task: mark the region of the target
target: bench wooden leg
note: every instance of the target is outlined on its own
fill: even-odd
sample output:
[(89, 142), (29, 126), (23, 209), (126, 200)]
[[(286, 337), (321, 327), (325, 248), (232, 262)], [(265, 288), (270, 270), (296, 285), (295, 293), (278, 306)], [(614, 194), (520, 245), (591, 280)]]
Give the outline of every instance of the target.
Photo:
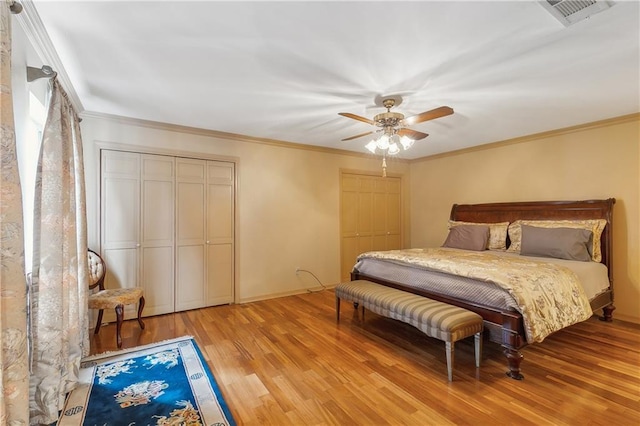
[(336, 321), (339, 322), (340, 318), (340, 298), (336, 296), (335, 301), (336, 317)]
[(446, 348), (446, 355), (447, 367), (448, 379), (451, 383), (452, 379), (452, 374), (454, 363), (454, 342), (445, 342)]
[(476, 367), (479, 368), (482, 354), (482, 333), (480, 332), (475, 334), (474, 338), (475, 342), (475, 355)]

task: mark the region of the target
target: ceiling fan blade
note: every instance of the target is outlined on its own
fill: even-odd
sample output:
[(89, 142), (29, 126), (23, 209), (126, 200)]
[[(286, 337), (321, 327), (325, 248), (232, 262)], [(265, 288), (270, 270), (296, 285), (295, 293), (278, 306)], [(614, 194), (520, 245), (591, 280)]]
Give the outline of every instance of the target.
[(453, 114), (453, 109), (447, 106), (443, 106), (438, 108), (428, 111), (409, 117), (404, 120), (405, 125), (411, 125), (422, 122), (442, 117)]
[(350, 137), (341, 140), (343, 141), (347, 141), (359, 138), (373, 133), (373, 131), (368, 131), (370, 132), (367, 132)]
[(406, 136), (414, 140), (420, 140), (425, 138), (429, 135), (428, 134), (417, 131), (410, 129), (405, 128), (398, 130), (398, 132), (397, 132), (399, 136)]
[(375, 125), (374, 121), (361, 116), (356, 115), (351, 113), (337, 113), (340, 115), (349, 118), (367, 123), (371, 125)]

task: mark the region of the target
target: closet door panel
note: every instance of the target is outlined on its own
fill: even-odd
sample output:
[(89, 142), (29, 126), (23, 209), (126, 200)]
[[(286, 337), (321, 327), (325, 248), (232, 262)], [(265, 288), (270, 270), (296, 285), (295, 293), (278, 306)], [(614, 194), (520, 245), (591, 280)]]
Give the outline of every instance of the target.
[(207, 163), (207, 246), (207, 266), (206, 305), (210, 306), (233, 302), (234, 264), (234, 190), (235, 175), (233, 163), (211, 161)]
[(205, 232), (204, 199), (204, 183), (178, 182), (177, 187), (178, 202), (177, 209), (178, 215), (177, 232), (179, 243), (184, 243), (188, 241), (203, 243)]
[[(112, 151), (104, 151), (101, 160), (101, 255), (105, 261), (107, 269), (107, 274), (105, 278), (105, 287), (109, 289), (130, 288), (138, 286), (140, 282), (139, 260), (140, 232), (140, 154)], [(130, 318), (136, 316), (136, 306), (126, 306), (125, 311), (125, 318)], [(104, 317), (104, 321), (114, 321), (115, 313), (111, 310), (107, 310)]]
[(343, 190), (341, 201), (341, 232), (343, 237), (353, 237), (357, 236), (358, 230), (358, 196), (357, 192), (347, 192)]
[(173, 269), (174, 261), (173, 251), (172, 247), (147, 247), (142, 250), (142, 255), (143, 259), (142, 266), (143, 273), (142, 284), (144, 291), (145, 301), (144, 316), (158, 315), (173, 312), (174, 310), (174, 273)]
[[(132, 288), (137, 286), (139, 277), (138, 258), (139, 248), (123, 249), (116, 248), (103, 250), (102, 256), (105, 262), (107, 270), (104, 283), (106, 289)], [(133, 305), (126, 305), (124, 311), (124, 315), (125, 319), (135, 318), (137, 315), (137, 306)], [(114, 309), (108, 309), (104, 311), (103, 322), (114, 322), (116, 318)]]
[(341, 243), (341, 249), (342, 253), (341, 258), (341, 280), (349, 280), (350, 273), (355, 263), (355, 260), (360, 252), (359, 253), (358, 241), (358, 237), (343, 237)]
[(131, 249), (108, 249), (104, 250), (102, 255), (107, 267), (107, 274), (105, 278), (105, 287), (112, 289), (136, 287), (138, 282), (138, 248)]
[(376, 236), (382, 235), (386, 235), (387, 229), (387, 194), (383, 193), (377, 193), (377, 192), (373, 194), (373, 207), (372, 211), (373, 221), (373, 231)]
[[(401, 219), (400, 215), (401, 209), (401, 197), (399, 192), (393, 192), (387, 194), (386, 209), (386, 215), (387, 219), (386, 223), (387, 227), (387, 231), (391, 234), (398, 235), (401, 233)], [(395, 188), (395, 185), (391, 186)]]
[(144, 215), (142, 223), (142, 240), (148, 244), (163, 245), (171, 245), (173, 242), (174, 218), (174, 205), (173, 182), (163, 181), (153, 181), (145, 180), (143, 183), (143, 195)]
[(234, 221), (233, 210), (233, 187), (229, 185), (209, 184), (207, 198), (207, 239), (212, 242), (229, 243), (233, 240)]
[(207, 249), (208, 254), (207, 269), (208, 280), (206, 300), (206, 306), (212, 306), (230, 303), (233, 301), (233, 286), (234, 264), (233, 259), (234, 257), (232, 244), (217, 244), (213, 245), (209, 245)]
[(132, 178), (107, 178), (103, 179), (103, 221), (104, 225), (109, 227), (108, 231), (105, 236), (103, 243), (107, 248), (129, 248), (134, 247), (138, 244), (139, 232), (139, 183), (138, 179)]
[(147, 316), (174, 312), (174, 240), (175, 206), (174, 179), (175, 159), (169, 156), (149, 155), (142, 155), (142, 240), (141, 285), (144, 290), (146, 302), (143, 314)]
[(176, 311), (180, 311), (198, 308), (205, 306), (204, 284), (204, 270), (203, 266), (205, 261), (204, 250), (204, 245), (181, 245), (177, 251), (177, 272), (176, 280), (177, 284), (175, 289), (176, 295)]
[(203, 307), (205, 306), (206, 249), (206, 161), (180, 158), (176, 160), (176, 168), (177, 172), (176, 181), (176, 251), (175, 310), (179, 311)]

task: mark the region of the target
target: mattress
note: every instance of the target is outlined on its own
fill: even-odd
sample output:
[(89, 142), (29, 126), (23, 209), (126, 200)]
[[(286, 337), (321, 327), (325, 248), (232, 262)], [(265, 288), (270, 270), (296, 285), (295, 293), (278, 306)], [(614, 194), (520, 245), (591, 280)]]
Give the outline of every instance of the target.
[[(358, 260), (354, 268), (362, 274), (401, 284), (418, 289), (464, 301), (500, 310), (516, 310), (517, 304), (511, 295), (496, 284), (448, 274), (405, 263), (379, 259), (363, 258)], [(591, 300), (608, 289), (610, 285), (606, 266), (596, 262), (583, 262), (549, 258), (530, 257), (538, 262), (542, 260), (569, 268), (576, 274), (584, 290), (587, 297)], [(515, 256), (526, 258), (515, 253), (491, 251), (502, 256)]]

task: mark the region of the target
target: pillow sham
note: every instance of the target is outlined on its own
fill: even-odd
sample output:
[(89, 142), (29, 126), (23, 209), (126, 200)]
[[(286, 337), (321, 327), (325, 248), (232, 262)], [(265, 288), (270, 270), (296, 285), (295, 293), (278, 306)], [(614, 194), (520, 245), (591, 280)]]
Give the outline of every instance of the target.
[(454, 227), (462, 225), (485, 226), (489, 226), (489, 239), (487, 248), (490, 250), (506, 250), (506, 241), (509, 222), (490, 223), (479, 223), (449, 220), (448, 225), (450, 229)]
[(591, 253), (592, 260), (600, 263), (602, 259), (601, 250), (601, 235), (607, 223), (605, 219), (585, 219), (583, 220), (517, 220), (511, 223), (508, 228), (508, 233), (511, 243), (507, 251), (520, 253), (521, 245), (521, 226), (524, 224), (544, 228), (559, 228), (563, 227), (577, 229), (585, 229), (589, 230), (593, 233)]
[(559, 228), (544, 228), (531, 226), (522, 224), (521, 227), (521, 247), (520, 254), (524, 255), (555, 258), (588, 262), (592, 259), (591, 251), (593, 236), (593, 232), (586, 229), (561, 227)]
[(449, 230), (449, 233), (442, 247), (457, 248), (467, 250), (482, 251), (486, 249), (489, 238), (489, 226), (467, 225), (460, 225), (454, 227)]

